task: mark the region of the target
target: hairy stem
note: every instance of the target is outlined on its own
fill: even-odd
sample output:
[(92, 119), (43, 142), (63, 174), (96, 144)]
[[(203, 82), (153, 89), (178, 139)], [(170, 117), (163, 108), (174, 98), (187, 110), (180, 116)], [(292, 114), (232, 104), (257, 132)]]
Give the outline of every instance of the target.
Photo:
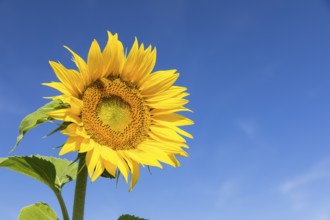
[(80, 157), (79, 162), (78, 169), (78, 173), (76, 181), (75, 194), (74, 198), (73, 215), (72, 220), (83, 220), (84, 218), (84, 210), (85, 200), (87, 181), (87, 170), (85, 165), (85, 161), (84, 157)]

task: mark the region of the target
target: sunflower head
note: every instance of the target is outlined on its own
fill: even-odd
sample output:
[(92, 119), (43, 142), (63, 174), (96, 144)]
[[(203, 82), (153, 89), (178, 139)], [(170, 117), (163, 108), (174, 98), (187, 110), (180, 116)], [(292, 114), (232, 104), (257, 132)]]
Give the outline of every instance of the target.
[(188, 156), (182, 148), (187, 148), (185, 137), (193, 138), (188, 132), (184, 131), (179, 127), (194, 124), (191, 120), (177, 113), (181, 111), (191, 111), (183, 106), (189, 102), (185, 98), (188, 94), (185, 87), (173, 86), (179, 75), (176, 70), (169, 70), (153, 71), (156, 61), (156, 50), (150, 46), (146, 48), (136, 39), (129, 53), (125, 56), (123, 44), (118, 40), (118, 35), (108, 32), (108, 42), (102, 51), (96, 39), (92, 42), (86, 62), (78, 55), (66, 46), (73, 56), (73, 60), (78, 70), (68, 69), (59, 63), (50, 61), (50, 64), (60, 82), (52, 82), (43, 84), (59, 90), (62, 94), (52, 99), (59, 99), (68, 104), (68, 108), (58, 110), (48, 113), (53, 118), (62, 121), (69, 125), (61, 132), (69, 137), (60, 151), (60, 155), (75, 151), (86, 154), (85, 160), (89, 175), (94, 182), (102, 173), (106, 172), (115, 177), (120, 172), (127, 182), (130, 173), (130, 191), (136, 183), (139, 177), (140, 165), (154, 166), (162, 168), (161, 162), (175, 167), (181, 165), (175, 156)]

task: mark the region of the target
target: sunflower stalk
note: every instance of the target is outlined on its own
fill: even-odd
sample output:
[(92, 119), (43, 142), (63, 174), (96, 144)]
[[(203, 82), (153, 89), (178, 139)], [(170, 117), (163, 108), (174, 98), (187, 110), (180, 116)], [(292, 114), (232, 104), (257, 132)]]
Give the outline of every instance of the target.
[(84, 157), (80, 157), (79, 161), (77, 178), (76, 181), (75, 192), (73, 209), (73, 213), (72, 220), (83, 220), (84, 218), (84, 209), (86, 192), (87, 180), (88, 175), (87, 174), (87, 169), (85, 165), (85, 161)]

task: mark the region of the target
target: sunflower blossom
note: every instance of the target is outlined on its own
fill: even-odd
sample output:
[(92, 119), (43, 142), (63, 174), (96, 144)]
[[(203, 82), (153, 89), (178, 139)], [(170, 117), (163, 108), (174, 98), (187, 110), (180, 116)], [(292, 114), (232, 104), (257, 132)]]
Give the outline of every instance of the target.
[(85, 161), (90, 178), (93, 182), (105, 171), (115, 177), (118, 169), (123, 176), (127, 183), (130, 175), (130, 191), (139, 179), (140, 165), (154, 166), (162, 168), (161, 162), (176, 167), (181, 165), (175, 156), (189, 156), (182, 148), (188, 148), (184, 137), (192, 138), (192, 135), (180, 128), (180, 126), (192, 125), (193, 121), (177, 113), (181, 111), (191, 111), (183, 106), (189, 102), (185, 98), (188, 94), (185, 87), (173, 86), (179, 75), (176, 70), (163, 70), (152, 72), (156, 62), (156, 49), (150, 46), (146, 48), (135, 39), (132, 48), (126, 57), (123, 45), (118, 39), (118, 35), (108, 32), (108, 40), (103, 52), (95, 39), (92, 43), (88, 55), (87, 62), (69, 48), (65, 47), (72, 55), (78, 70), (68, 69), (58, 62), (49, 61), (51, 66), (60, 82), (52, 82), (43, 84), (57, 90), (62, 93), (52, 99), (60, 99), (71, 107), (50, 112), (48, 116), (70, 124), (61, 132), (69, 137), (58, 154), (62, 155), (71, 152), (86, 153)]

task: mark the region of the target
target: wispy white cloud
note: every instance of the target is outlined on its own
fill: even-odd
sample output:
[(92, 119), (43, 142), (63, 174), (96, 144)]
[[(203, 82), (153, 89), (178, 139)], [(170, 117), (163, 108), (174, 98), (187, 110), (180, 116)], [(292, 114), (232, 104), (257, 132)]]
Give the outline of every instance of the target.
[(323, 178), (330, 177), (330, 158), (326, 158), (314, 165), (306, 171), (299, 175), (295, 177), (284, 182), (279, 188), (282, 193), (286, 194), (291, 192), (298, 188), (309, 184), (315, 181), (319, 180)]
[(253, 139), (255, 138), (257, 130), (257, 126), (255, 121), (251, 120), (237, 120), (236, 119), (235, 124), (248, 138)]
[(315, 220), (330, 220), (330, 213), (322, 213), (316, 217)]
[(216, 207), (221, 207), (227, 203), (231, 200), (235, 198), (239, 192), (240, 187), (239, 182), (233, 179), (228, 179), (221, 184), (216, 193)]
[(329, 185), (325, 183), (330, 183), (330, 157), (326, 157), (313, 165), (309, 168), (300, 174), (285, 181), (278, 187), (278, 191), (290, 202), (291, 208), (294, 214), (297, 218), (295, 219), (307, 220), (311, 219), (316, 220), (330, 220), (330, 212), (329, 207), (330, 205), (329, 192), (327, 189)]

